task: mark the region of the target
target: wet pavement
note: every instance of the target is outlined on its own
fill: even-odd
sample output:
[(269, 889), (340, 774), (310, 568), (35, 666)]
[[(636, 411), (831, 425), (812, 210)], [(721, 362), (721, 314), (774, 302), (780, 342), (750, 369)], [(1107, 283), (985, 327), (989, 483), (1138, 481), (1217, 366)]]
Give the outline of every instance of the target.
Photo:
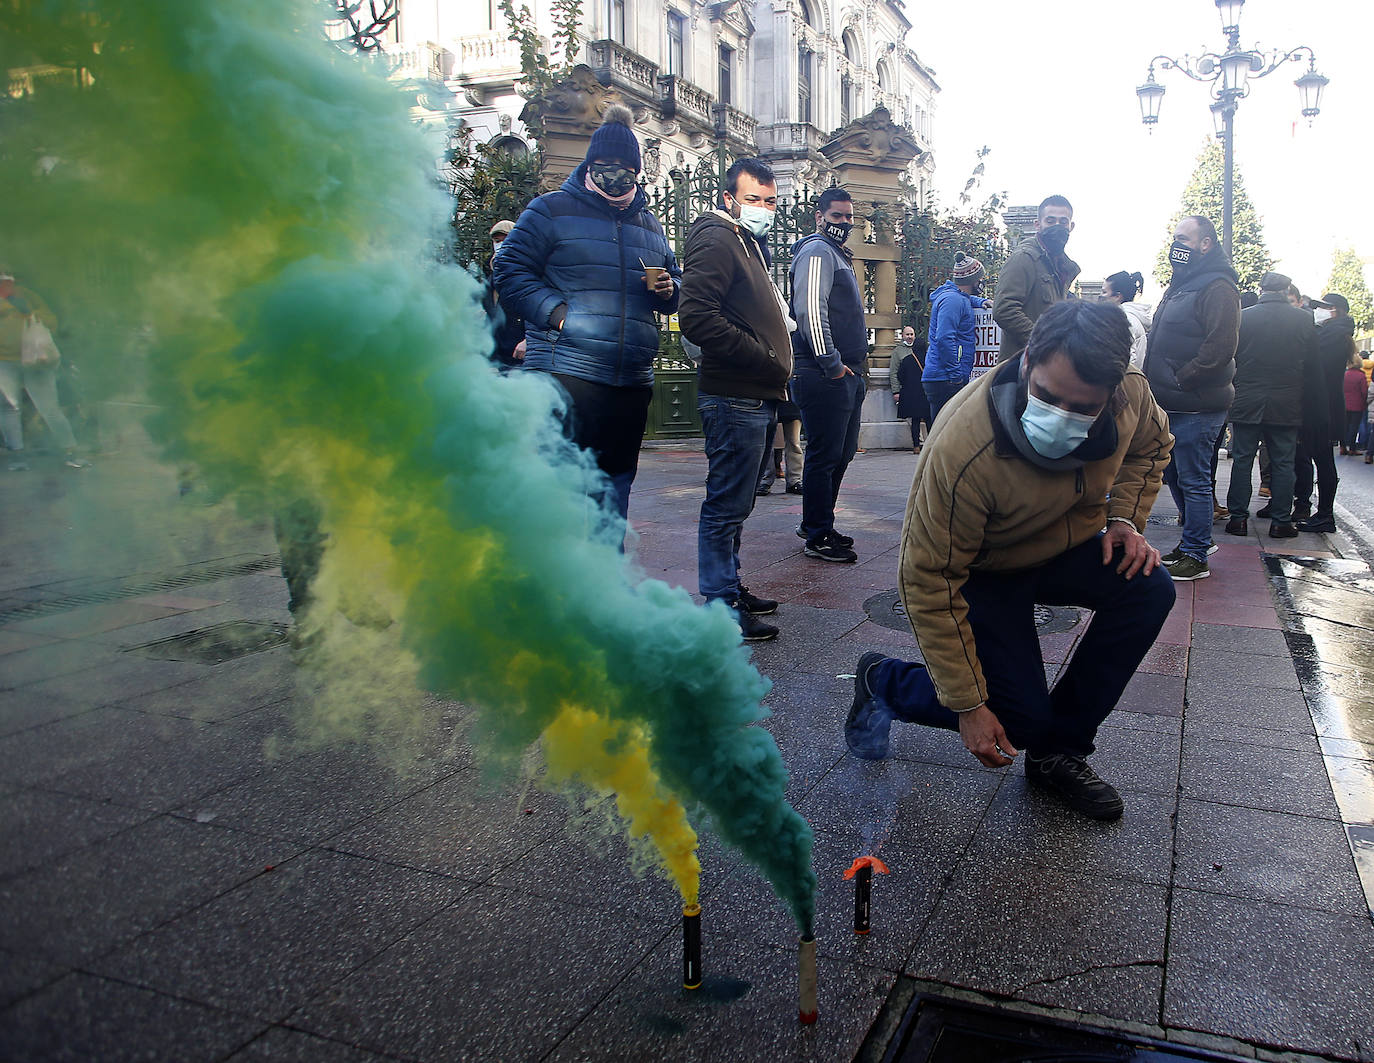
[[(632, 875), (623, 842), (606, 840), (592, 813), (512, 779), (488, 781), (464, 737), (468, 709), (444, 705), (444, 724), (404, 749), (378, 750), (309, 734), (282, 628), (289, 621), (270, 530), (192, 492), (177, 502), (178, 478), (131, 447), (79, 473), (42, 466), (0, 480), (0, 1058), (224, 1060), (853, 1058), (886, 1048), (914, 997), (1060, 1023), (1244, 1058), (1374, 1059), (1374, 662), (1374, 578), (1339, 536), (1274, 540), (1218, 534), (1211, 579), (1180, 585), (1177, 608), (1101, 735), (1094, 765), (1123, 791), (1128, 810), (1119, 824), (1086, 822), (1026, 787), (1020, 768), (982, 769), (951, 734), (898, 726), (888, 762), (850, 758), (840, 731), (860, 653), (916, 654), (914, 639), (893, 617), (896, 546), (914, 456), (890, 451), (859, 455), (845, 484), (840, 515), (861, 563), (834, 566), (800, 554), (798, 496), (763, 496), (746, 529), (742, 556), (753, 593), (780, 599), (781, 638), (752, 652), (773, 683), (767, 723), (789, 765), (789, 797), (815, 828), (821, 1021), (809, 1029), (796, 1024), (796, 927), (757, 873), (705, 831), (702, 842), (705, 985), (695, 993), (680, 989), (680, 902), (666, 882)], [(701, 452), (688, 447), (646, 451), (633, 501), (637, 559), (647, 575), (695, 587), (695, 522), (706, 468)], [(1047, 675), (1069, 661), (1087, 618), (1071, 609), (1041, 616)], [(871, 934), (853, 934), (854, 885), (842, 873), (867, 853), (889, 866), (873, 883)], [(1148, 532), (1162, 550), (1176, 545), (1175, 515), (1165, 493)], [(113, 531), (138, 520), (147, 530), (131, 539)]]

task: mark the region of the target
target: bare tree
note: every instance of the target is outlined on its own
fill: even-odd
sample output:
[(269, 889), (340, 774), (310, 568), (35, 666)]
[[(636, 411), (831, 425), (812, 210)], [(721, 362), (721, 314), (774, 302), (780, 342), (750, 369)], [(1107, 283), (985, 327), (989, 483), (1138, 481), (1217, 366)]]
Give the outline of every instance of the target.
[(348, 40), (361, 52), (379, 51), (381, 47), (381, 37), (399, 16), (399, 0), (335, 0), (339, 19), (347, 23), (350, 31), (343, 39)]

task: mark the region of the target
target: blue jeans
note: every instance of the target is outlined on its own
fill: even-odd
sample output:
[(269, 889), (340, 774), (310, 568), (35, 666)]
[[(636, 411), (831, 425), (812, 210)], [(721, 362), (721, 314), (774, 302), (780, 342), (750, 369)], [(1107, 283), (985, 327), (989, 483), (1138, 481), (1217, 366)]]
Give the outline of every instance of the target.
[[(1038, 754), (1063, 753), (1085, 757), (1093, 752), (1097, 729), (1115, 707), (1128, 683), (1155, 640), (1176, 599), (1173, 581), (1162, 566), (1127, 580), (1114, 571), (1122, 553), (1119, 549), (1106, 566), (1101, 563), (1101, 534), (1038, 567), (1014, 572), (972, 572), (962, 589), (987, 690), (987, 703), (1016, 747)], [(888, 657), (868, 671), (869, 688), (902, 721), (958, 730), (958, 714), (941, 705), (926, 668), (918, 664)], [(1048, 689), (1034, 616), (1034, 605), (1077, 605), (1096, 611), (1069, 665), (1052, 692)]]
[(792, 382), (794, 401), (800, 410), (807, 443), (802, 479), (802, 530), (809, 542), (834, 529), (834, 512), (844, 474), (857, 449), (862, 404), (866, 389), (861, 370), (835, 379), (828, 378), (814, 365), (797, 366)]
[(743, 522), (753, 510), (761, 460), (771, 443), (770, 428), (776, 415), (776, 400), (733, 398), (700, 393), (698, 401), (709, 467), (705, 498), (701, 507), (698, 529), (699, 591), (708, 602), (717, 599), (733, 602), (739, 595), (739, 547)]
[(930, 413), (929, 425), (933, 425), (943, 407), (964, 387), (964, 382), (953, 380), (941, 380), (939, 381), (923, 381), (922, 385), (929, 401)]
[(1259, 443), (1262, 438), (1271, 458), (1271, 519), (1277, 522), (1289, 522), (1292, 518), (1298, 426), (1234, 423), (1232, 427), (1232, 474), (1226, 504), (1231, 516), (1248, 516), (1251, 499), (1252, 469)]
[(1175, 438), (1171, 461), (1164, 471), (1164, 479), (1183, 518), (1182, 552), (1200, 562), (1205, 562), (1212, 539), (1213, 504), (1212, 481), (1212, 454), (1219, 430), (1225, 422), (1226, 411), (1168, 412), (1170, 429)]

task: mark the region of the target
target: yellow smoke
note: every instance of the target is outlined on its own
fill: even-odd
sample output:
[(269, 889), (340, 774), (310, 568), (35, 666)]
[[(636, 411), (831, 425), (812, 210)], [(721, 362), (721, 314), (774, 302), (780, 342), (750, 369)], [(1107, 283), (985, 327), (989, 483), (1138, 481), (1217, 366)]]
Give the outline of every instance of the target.
[(565, 704), (542, 736), (543, 753), (550, 779), (556, 782), (581, 782), (599, 791), (615, 795), (617, 809), (632, 839), (648, 837), (686, 905), (698, 902), (700, 865), (696, 853), (697, 837), (678, 798), (666, 790), (649, 762), (648, 747), (642, 730), (585, 708)]

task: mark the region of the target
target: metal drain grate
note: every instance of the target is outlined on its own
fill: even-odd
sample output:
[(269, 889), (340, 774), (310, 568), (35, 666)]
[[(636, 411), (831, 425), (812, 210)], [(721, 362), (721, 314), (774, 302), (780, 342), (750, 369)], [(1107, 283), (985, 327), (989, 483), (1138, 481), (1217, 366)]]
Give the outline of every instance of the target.
[[(910, 631), (910, 623), (897, 590), (890, 590), (873, 595), (864, 602), (863, 607), (870, 620), (887, 629), (905, 632)], [(1074, 607), (1053, 607), (1037, 605), (1034, 610), (1035, 624), (1039, 635), (1070, 631), (1080, 622), (1084, 612)]]
[(132, 647), (127, 651), (160, 660), (215, 664), (269, 649), (285, 644), (288, 639), (288, 629), (285, 625), (237, 620), (218, 624)]
[(0, 624), (61, 613), (87, 605), (106, 603), (242, 575), (278, 569), (281, 561), (276, 555), (241, 555), (237, 557), (198, 563), (172, 572), (94, 584), (87, 590), (68, 593), (53, 598), (19, 604), (0, 610)]
[[(1120, 1034), (1104, 1029), (1044, 1019), (1004, 1009), (952, 1001), (940, 997), (914, 992), (911, 979), (900, 978), (858, 1055), (858, 1060), (888, 1063), (1112, 1063), (1237, 1063), (1242, 1057)], [(895, 1003), (901, 1018), (891, 1015)]]

